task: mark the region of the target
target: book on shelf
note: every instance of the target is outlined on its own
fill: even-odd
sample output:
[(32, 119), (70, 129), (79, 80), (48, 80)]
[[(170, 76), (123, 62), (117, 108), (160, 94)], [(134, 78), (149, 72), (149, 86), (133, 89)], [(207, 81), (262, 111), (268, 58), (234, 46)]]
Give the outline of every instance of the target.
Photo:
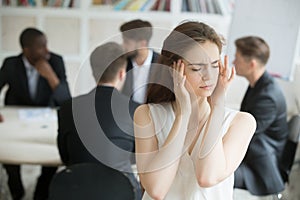
[(215, 10), (215, 14), (219, 14), (222, 15), (222, 11), (220, 5), (217, 1), (218, 0), (212, 0), (213, 5)]
[(103, 4), (103, 0), (93, 0), (92, 3), (92, 5), (99, 5)]
[(197, 2), (196, 0), (188, 0), (189, 10), (192, 12), (199, 12), (197, 9), (196, 1)]
[(1, 6), (13, 6), (11, 4), (11, 0), (1, 0)]
[(158, 10), (160, 3), (161, 0), (156, 0), (156, 2), (155, 3), (151, 9), (152, 10)]
[(147, 11), (151, 10), (162, 11), (170, 11), (170, 7), (171, 0), (121, 0), (114, 4), (113, 9), (114, 10), (118, 11), (120, 10), (139, 11)]
[(207, 13), (208, 12), (207, 7), (206, 0), (199, 0), (199, 3), (201, 8), (201, 12), (203, 13)]
[(143, 11), (147, 11), (151, 10), (156, 2), (156, 0), (147, 0), (145, 4), (142, 6), (140, 10)]
[(71, 0), (63, 0), (62, 7), (66, 7), (64, 8), (68, 7), (72, 7), (70, 6)]
[(12, 6), (12, 7), (16, 6), (23, 7), (32, 6), (36, 6), (36, 1), (34, 0), (1, 0), (0, 3), (1, 6)]
[(166, 0), (160, 0), (159, 3), (158, 7), (157, 8), (158, 11), (163, 11), (165, 6)]
[(204, 5), (206, 0), (182, 0), (182, 6), (181, 11), (184, 12), (196, 12), (205, 13), (207, 12), (206, 5), (204, 8), (203, 5), (204, 2)]
[(166, 0), (165, 3), (164, 11), (170, 12), (171, 10), (171, 0)]
[(121, 0), (94, 0), (91, 2), (93, 6), (100, 5), (113, 5), (117, 3), (117, 2)]
[(158, 11), (170, 11), (170, 7), (171, 7), (170, 5), (171, 1), (169, 0), (157, 0), (155, 4), (153, 6), (151, 10)]
[[(45, 7), (62, 7), (66, 8), (71, 7), (76, 7), (79, 5), (74, 6), (79, 2), (72, 0), (43, 0), (43, 3), (39, 3), (37, 4), (41, 4)], [(35, 0), (38, 1), (42, 1), (40, 0)]]
[(18, 0), (17, 4), (18, 2), (18, 6), (28, 6), (29, 4), (30, 3), (26, 0)]
[(28, 0), (29, 5), (32, 6), (36, 6), (36, 1), (34, 0)]
[(128, 10), (131, 5), (136, 1), (134, 0), (130, 0), (125, 6), (124, 8), (123, 6), (123, 10)]
[(125, 9), (126, 5), (131, 1), (129, 0), (122, 0), (120, 1), (114, 5), (113, 9), (116, 10), (123, 10), (124, 7)]
[(217, 13), (216, 12), (215, 7), (213, 1), (214, 0), (206, 0), (208, 13), (213, 14)]
[(146, 3), (147, 0), (134, 0), (126, 9), (126, 10), (135, 11), (141, 10), (142, 6)]
[[(46, 2), (46, 6), (51, 7), (53, 7), (58, 4), (57, 0), (49, 0), (44, 1)], [(59, 1), (61, 0), (58, 0)]]
[(227, 15), (232, 13), (233, 8), (235, 0), (182, 0), (182, 6), (181, 10), (184, 12), (196, 12), (214, 14)]
[(181, 3), (182, 7), (181, 5), (181, 11), (184, 12), (188, 12), (189, 10), (188, 11), (189, 7), (188, 4), (186, 0), (182, 0), (182, 5)]

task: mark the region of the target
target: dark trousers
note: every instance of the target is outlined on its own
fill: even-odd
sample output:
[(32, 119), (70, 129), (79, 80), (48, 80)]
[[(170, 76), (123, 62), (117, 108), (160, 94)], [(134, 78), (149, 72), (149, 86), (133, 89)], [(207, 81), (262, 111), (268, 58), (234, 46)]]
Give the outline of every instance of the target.
[(142, 189), (140, 184), (135, 177), (133, 173), (125, 173), (124, 171), (124, 173), (128, 178), (131, 183), (132, 184), (135, 191), (135, 195), (136, 195), (134, 200), (141, 200), (142, 198)]
[[(24, 195), (24, 188), (22, 182), (20, 170), (20, 165), (6, 165), (3, 165), (5, 168), (7, 172), (8, 176), (8, 184), (12, 197), (13, 200), (17, 200), (21, 199)], [(48, 189), (53, 176), (55, 173), (57, 169), (57, 167), (47, 167), (43, 166), (42, 169), (41, 174), (38, 179), (37, 182), (34, 194), (34, 200), (46, 200), (48, 197)]]
[(245, 189), (246, 189), (245, 181), (244, 179), (244, 175), (241, 168), (244, 166), (239, 166), (235, 172), (234, 173), (234, 188)]

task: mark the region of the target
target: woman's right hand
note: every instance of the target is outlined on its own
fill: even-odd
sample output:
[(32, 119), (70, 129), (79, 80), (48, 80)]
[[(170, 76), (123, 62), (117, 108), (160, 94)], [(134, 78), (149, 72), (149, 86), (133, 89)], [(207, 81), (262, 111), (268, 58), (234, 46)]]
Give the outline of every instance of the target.
[(229, 85), (232, 81), (233, 80), (235, 75), (235, 70), (233, 66), (231, 69), (231, 73), (230, 71), (228, 61), (228, 57), (227, 54), (224, 58), (224, 65), (221, 60), (218, 62), (219, 68), (219, 72), (218, 81), (215, 89), (212, 95), (210, 96), (209, 101), (211, 105), (211, 106), (216, 105), (225, 105), (225, 94), (227, 89)]
[(185, 86), (186, 81), (186, 77), (184, 74), (184, 70), (185, 66), (182, 60), (179, 59), (177, 62), (173, 62), (173, 74), (174, 92), (176, 100), (176, 115), (183, 115), (188, 114), (188, 116), (191, 112), (191, 106), (190, 95), (188, 91)]

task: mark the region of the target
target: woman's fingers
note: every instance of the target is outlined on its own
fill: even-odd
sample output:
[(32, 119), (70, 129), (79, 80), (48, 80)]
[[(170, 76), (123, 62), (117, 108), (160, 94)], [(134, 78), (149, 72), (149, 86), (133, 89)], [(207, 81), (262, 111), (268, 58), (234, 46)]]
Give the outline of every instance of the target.
[(229, 56), (225, 55), (224, 60), (224, 64), (226, 71), (228, 68), (228, 57)]
[(226, 81), (231, 82), (235, 76), (235, 68), (233, 67), (231, 67), (231, 72), (229, 71), (229, 67), (228, 65), (229, 61), (227, 60), (229, 60), (227, 55), (225, 55), (224, 58), (224, 65), (220, 59), (219, 64), (219, 75), (221, 76), (220, 78), (224, 79)]
[(231, 69), (231, 73), (229, 78), (228, 81), (230, 82), (234, 79), (235, 75), (235, 67), (232, 67)]
[(228, 77), (228, 57), (229, 56), (225, 55), (224, 60), (224, 65), (220, 59), (220, 71), (221, 69), (220, 74), (222, 76)]
[(174, 85), (175, 85), (179, 86), (177, 85), (184, 83), (184, 62), (183, 64), (182, 60), (178, 60), (177, 62), (173, 62), (173, 66), (174, 70), (173, 71)]
[(224, 70), (225, 70), (224, 74), (225, 74), (227, 78), (229, 74), (228, 60), (228, 56), (226, 55), (225, 55), (224, 60)]
[(180, 60), (178, 61), (180, 66), (179, 65), (179, 69), (180, 67), (179, 72), (182, 77), (184, 74), (184, 62), (183, 64), (182, 60)]

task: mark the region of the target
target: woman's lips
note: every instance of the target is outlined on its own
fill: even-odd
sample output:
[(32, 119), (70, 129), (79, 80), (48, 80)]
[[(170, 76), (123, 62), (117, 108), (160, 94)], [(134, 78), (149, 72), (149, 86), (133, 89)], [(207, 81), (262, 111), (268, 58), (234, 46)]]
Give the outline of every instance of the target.
[(207, 85), (203, 86), (200, 86), (201, 89), (209, 90), (214, 86), (212, 85)]

